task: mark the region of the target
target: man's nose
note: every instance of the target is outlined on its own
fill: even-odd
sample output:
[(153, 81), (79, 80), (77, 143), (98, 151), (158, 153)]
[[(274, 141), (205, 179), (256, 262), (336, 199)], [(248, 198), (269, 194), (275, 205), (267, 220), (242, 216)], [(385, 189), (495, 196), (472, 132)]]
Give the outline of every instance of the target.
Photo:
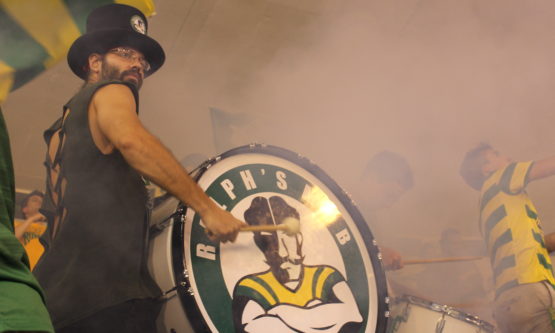
[(132, 65), (132, 69), (134, 69), (144, 77), (145, 69), (139, 58), (135, 57), (133, 59)]

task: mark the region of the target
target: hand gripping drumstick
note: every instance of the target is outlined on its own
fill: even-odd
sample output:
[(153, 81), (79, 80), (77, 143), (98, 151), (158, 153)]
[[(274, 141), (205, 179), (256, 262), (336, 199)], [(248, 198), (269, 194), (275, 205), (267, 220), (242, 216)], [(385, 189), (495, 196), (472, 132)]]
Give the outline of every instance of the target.
[(486, 257), (480, 256), (470, 256), (466, 257), (447, 257), (443, 258), (423, 259), (407, 260), (403, 260), (403, 264), (406, 265), (419, 264), (440, 263), (451, 262), (466, 261), (479, 260), (484, 258)]
[(263, 225), (245, 226), (240, 229), (241, 232), (259, 232), (264, 231), (271, 232), (280, 230), (284, 231), (287, 235), (291, 236), (296, 234), (300, 232), (300, 220), (290, 217), (286, 217), (281, 224), (277, 225)]

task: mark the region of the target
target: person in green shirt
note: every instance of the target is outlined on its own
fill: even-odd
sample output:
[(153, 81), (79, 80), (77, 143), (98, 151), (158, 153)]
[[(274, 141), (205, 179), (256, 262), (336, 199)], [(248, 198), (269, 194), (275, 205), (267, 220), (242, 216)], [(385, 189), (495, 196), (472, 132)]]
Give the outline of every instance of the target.
[(29, 267), (29, 260), (23, 247), (14, 234), (14, 208), (15, 192), (13, 168), (8, 134), (2, 113), (0, 108), (0, 332), (47, 332), (54, 333), (49, 315), (45, 307), (42, 291), (36, 280), (31, 273)]

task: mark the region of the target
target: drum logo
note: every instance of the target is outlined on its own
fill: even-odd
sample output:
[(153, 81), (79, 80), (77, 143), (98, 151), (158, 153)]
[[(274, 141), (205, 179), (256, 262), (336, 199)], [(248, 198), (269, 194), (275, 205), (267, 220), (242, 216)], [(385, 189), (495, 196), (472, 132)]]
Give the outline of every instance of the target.
[(293, 170), (269, 164), (248, 164), (229, 170), (207, 184), (207, 194), (234, 215), (252, 226), (277, 226), (293, 221), (299, 224), (299, 232), (267, 230), (240, 234), (236, 242), (232, 244), (213, 244), (206, 236), (199, 216), (194, 216), (190, 231), (188, 271), (192, 273), (191, 282), (196, 291), (194, 296), (205, 321), (212, 331), (225, 332), (308, 332), (315, 331), (338, 332), (363, 332), (372, 328), (371, 313), (376, 311), (371, 300), (373, 291), (368, 276), (372, 273), (366, 253), (360, 249), (361, 243), (356, 228), (349, 217), (343, 215), (324, 188), (300, 170)]

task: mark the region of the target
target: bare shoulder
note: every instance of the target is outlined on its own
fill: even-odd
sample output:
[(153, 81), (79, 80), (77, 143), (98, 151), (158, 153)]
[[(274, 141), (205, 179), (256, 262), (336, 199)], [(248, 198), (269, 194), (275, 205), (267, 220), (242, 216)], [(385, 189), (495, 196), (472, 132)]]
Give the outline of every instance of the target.
[(133, 93), (130, 87), (124, 84), (112, 83), (114, 84), (108, 84), (98, 89), (95, 93), (93, 97), (93, 102), (96, 107), (101, 106), (122, 105), (126, 105), (130, 106), (134, 108), (135, 104), (135, 98)]

